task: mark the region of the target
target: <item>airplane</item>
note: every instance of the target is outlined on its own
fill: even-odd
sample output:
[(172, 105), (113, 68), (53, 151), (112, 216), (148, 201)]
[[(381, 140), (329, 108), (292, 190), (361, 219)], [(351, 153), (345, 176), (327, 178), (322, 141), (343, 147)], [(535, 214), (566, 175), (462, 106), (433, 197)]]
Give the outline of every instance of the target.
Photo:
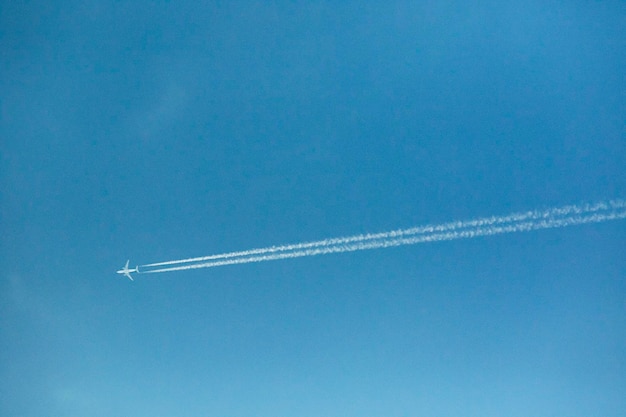
[(137, 265), (134, 269), (130, 269), (129, 266), (129, 261), (128, 259), (123, 269), (116, 271), (118, 274), (122, 274), (126, 276), (132, 281), (134, 281), (131, 275), (132, 272), (140, 273)]

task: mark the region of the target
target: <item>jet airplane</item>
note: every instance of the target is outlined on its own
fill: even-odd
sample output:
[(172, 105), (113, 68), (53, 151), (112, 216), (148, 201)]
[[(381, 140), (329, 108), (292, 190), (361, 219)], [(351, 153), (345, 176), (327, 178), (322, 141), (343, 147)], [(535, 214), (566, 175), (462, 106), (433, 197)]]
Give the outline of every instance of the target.
[(137, 265), (134, 269), (130, 269), (129, 266), (129, 261), (128, 259), (123, 269), (117, 271), (118, 274), (122, 274), (126, 276), (132, 281), (134, 281), (131, 275), (133, 272), (139, 273), (138, 267)]

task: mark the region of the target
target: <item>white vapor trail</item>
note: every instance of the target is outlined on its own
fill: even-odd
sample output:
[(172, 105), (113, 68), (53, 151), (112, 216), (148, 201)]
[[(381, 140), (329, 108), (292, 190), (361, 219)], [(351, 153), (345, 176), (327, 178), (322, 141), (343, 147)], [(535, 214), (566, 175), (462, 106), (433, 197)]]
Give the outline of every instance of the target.
[[(626, 218), (626, 202), (621, 200), (579, 206), (573, 205), (541, 211), (532, 211), (504, 216), (497, 216), (467, 221), (454, 222), (437, 225), (430, 225), (388, 232), (327, 239), (319, 241), (255, 249), (174, 261), (143, 265), (142, 267), (169, 266), (164, 268), (142, 271), (140, 273), (158, 273), (274, 260), (380, 248), (429, 242), (443, 241), (553, 228), (557, 228), (589, 223), (593, 223)], [(197, 262), (192, 264), (185, 263)]]
[(530, 211), (522, 213), (516, 213), (506, 216), (495, 216), (466, 221), (451, 222), (438, 225), (428, 225), (411, 228), (372, 234), (362, 234), (353, 236), (336, 238), (328, 238), (323, 240), (310, 242), (268, 247), (206, 256), (141, 265), (144, 267), (150, 267), (171, 265), (205, 261), (218, 259), (239, 257), (304, 249), (356, 242), (400, 237), (428, 233), (449, 231), (481, 226), (499, 224), (554, 217), (588, 213), (626, 207), (626, 202), (617, 200), (606, 203), (602, 202), (591, 205), (576, 206), (572, 205), (540, 211)]

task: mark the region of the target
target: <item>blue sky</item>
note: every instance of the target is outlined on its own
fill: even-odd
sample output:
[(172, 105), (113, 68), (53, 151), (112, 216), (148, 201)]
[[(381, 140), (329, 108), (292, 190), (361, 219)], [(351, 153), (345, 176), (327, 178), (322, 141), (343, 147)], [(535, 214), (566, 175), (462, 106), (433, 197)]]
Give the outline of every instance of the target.
[(626, 8), (621, 1), (365, 2), (115, 2), (9, 2), (0, 11), (1, 78), (0, 169), (0, 415), (247, 416), (251, 415), (348, 416), (464, 415), (469, 416), (623, 416), (626, 412), (626, 222), (620, 221), (530, 233), (137, 277), (133, 283), (113, 273), (130, 257), (132, 265), (519, 211), (625, 197)]

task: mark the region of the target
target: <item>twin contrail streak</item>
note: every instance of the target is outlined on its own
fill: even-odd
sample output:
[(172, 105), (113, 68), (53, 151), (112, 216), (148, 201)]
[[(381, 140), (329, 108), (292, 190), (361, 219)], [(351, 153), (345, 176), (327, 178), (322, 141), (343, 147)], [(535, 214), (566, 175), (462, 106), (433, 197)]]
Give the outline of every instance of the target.
[(493, 224), (500, 224), (521, 221), (531, 219), (538, 219), (556, 216), (560, 216), (608, 209), (607, 203), (599, 203), (593, 206), (578, 207), (574, 205), (550, 209), (542, 212), (532, 211), (505, 216), (484, 218), (474, 220), (453, 222), (436, 225), (428, 225), (405, 229), (372, 234), (363, 234), (345, 237), (329, 238), (318, 241), (253, 249), (242, 251), (211, 255), (207, 256), (162, 262), (143, 265), (143, 267), (152, 267), (205, 261), (218, 259), (238, 257), (296, 250), (370, 240), (385, 239), (420, 234), (447, 231)]
[(589, 205), (572, 205), (540, 211), (531, 211), (503, 216), (497, 216), (466, 221), (451, 222), (438, 225), (429, 225), (387, 232), (326, 239), (318, 241), (254, 249), (144, 265), (139, 268), (162, 267), (144, 271), (139, 273), (159, 273), (276, 260), (364, 250), (422, 243), (452, 240), (553, 228), (558, 228), (589, 223), (595, 223), (626, 218), (626, 202), (621, 199)]

